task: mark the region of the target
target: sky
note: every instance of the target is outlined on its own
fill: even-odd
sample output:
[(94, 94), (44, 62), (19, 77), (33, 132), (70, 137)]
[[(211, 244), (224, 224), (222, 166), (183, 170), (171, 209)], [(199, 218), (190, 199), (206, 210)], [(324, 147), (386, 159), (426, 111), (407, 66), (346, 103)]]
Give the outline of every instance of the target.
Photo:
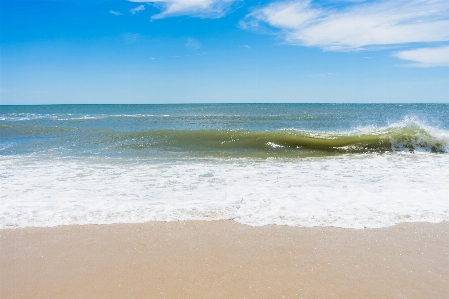
[(0, 0), (0, 104), (7, 104), (206, 103), (288, 102), (292, 103), (391, 102), (449, 103), (449, 0), (327, 0), (321, 1), (299, 0), (280, 1), (230, 0), (89, 0)]

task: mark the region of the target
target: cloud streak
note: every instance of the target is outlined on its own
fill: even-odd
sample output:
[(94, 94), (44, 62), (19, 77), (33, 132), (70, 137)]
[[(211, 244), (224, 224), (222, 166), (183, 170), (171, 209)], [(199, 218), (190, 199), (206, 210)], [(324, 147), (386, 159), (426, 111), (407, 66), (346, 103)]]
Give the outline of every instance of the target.
[(449, 66), (449, 46), (443, 46), (445, 47), (429, 48), (421, 48), (413, 50), (401, 51), (394, 54), (394, 56), (404, 60), (412, 61), (413, 63), (406, 66), (423, 67), (430, 67), (445, 66)]
[(109, 13), (114, 15), (119, 16), (124, 15), (121, 13), (116, 11), (110, 10)]
[(276, 2), (254, 10), (240, 22), (242, 28), (258, 30), (267, 25), (271, 28), (276, 28), (286, 43), (317, 47), (329, 50), (359, 50), (371, 47), (409, 43), (449, 41), (449, 0), (388, 0), (368, 2), (359, 2), (350, 3), (342, 8), (329, 8), (319, 7), (309, 0), (298, 0), (285, 2)]
[(188, 38), (185, 45), (186, 47), (192, 50), (197, 50), (201, 48), (201, 46), (200, 42), (195, 39), (191, 38)]
[(131, 33), (130, 32), (122, 34), (123, 40), (128, 44), (134, 43), (141, 39), (141, 35), (137, 33)]
[(224, 16), (230, 10), (234, 3), (241, 1), (239, 0), (128, 0), (131, 2), (140, 2), (151, 3), (162, 10), (162, 12), (153, 16), (152, 19), (160, 19), (168, 17), (187, 15), (202, 18), (219, 18)]
[(143, 5), (139, 5), (141, 6), (138, 6), (130, 10), (130, 11), (133, 15), (141, 11), (145, 10), (145, 6)]

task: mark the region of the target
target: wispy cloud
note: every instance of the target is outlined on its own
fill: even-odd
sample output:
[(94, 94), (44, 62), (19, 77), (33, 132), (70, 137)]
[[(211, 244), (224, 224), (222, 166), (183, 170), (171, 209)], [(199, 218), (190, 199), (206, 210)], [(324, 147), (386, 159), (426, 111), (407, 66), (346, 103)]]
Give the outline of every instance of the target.
[(122, 36), (123, 40), (128, 44), (134, 43), (141, 39), (141, 35), (137, 33), (128, 33), (130, 32), (122, 34)]
[(136, 7), (130, 10), (130, 11), (133, 15), (141, 11), (145, 10), (145, 6), (144, 5), (140, 5)]
[(370, 47), (419, 42), (426, 42), (449, 41), (449, 0), (389, 0), (366, 2), (347, 2), (342, 8), (317, 6), (311, 0), (296, 0), (285, 2), (276, 2), (254, 10), (241, 21), (241, 27), (248, 29), (259, 29), (266, 25), (279, 30), (278, 32), (287, 43), (318, 47), (328, 50), (358, 50)]
[(197, 50), (201, 48), (201, 46), (200, 42), (195, 39), (191, 38), (188, 38), (186, 43), (185, 46), (190, 49), (193, 50)]
[(122, 13), (112, 10), (110, 10), (109, 13), (117, 16), (124, 15)]
[(219, 18), (223, 16), (230, 10), (234, 3), (240, 2), (240, 0), (128, 0), (131, 2), (139, 2), (152, 3), (157, 7), (161, 8), (162, 12), (153, 16), (152, 19), (158, 19), (175, 16), (186, 15), (202, 18)]
[(449, 46), (442, 46), (444, 47), (430, 48), (421, 48), (412, 50), (402, 51), (395, 53), (394, 56), (404, 60), (412, 61), (414, 63), (405, 66), (424, 67), (449, 66)]
[(251, 49), (251, 46), (247, 45), (241, 45), (240, 47), (248, 49)]

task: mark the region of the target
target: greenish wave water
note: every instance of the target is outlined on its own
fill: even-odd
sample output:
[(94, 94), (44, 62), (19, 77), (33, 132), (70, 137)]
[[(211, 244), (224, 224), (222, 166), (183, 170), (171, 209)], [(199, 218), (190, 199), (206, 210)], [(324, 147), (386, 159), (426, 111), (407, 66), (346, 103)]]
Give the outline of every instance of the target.
[[(35, 151), (51, 148), (64, 148), (73, 152), (90, 152), (94, 154), (102, 153), (111, 155), (124, 154), (143, 156), (158, 153), (162, 155), (170, 153), (182, 153), (188, 156), (221, 156), (246, 157), (309, 156), (343, 154), (371, 153), (375, 152), (379, 153), (400, 151), (411, 152), (448, 153), (449, 141), (446, 134), (438, 135), (418, 126), (395, 127), (362, 132), (336, 132), (314, 131), (284, 130), (263, 130), (259, 131), (251, 130), (146, 130), (134, 132), (116, 132), (109, 130), (102, 130), (90, 131), (86, 129), (61, 127), (51, 127), (41, 128), (34, 126), (24, 126), (19, 129), (12, 126), (2, 126), (1, 137), (12, 139), (17, 138), (37, 137), (33, 141)], [(49, 144), (45, 144), (46, 139), (55, 141)]]
[(207, 105), (198, 104), (194, 105), (79, 105), (33, 106), (0, 106), (0, 155), (53, 152), (61, 155), (78, 156), (93, 155), (135, 157), (203, 157), (296, 157), (367, 153), (408, 152), (448, 153), (449, 145), (449, 106), (444, 104), (399, 105), (395, 104), (364, 104), (360, 105), (340, 104), (226, 104)]
[(135, 149), (157, 148), (196, 152), (211, 152), (256, 151), (268, 154), (284, 153), (299, 154), (308, 152), (335, 153), (353, 153), (399, 151), (423, 151), (435, 153), (446, 153), (449, 141), (445, 138), (434, 136), (423, 128), (405, 128), (388, 129), (365, 133), (338, 133), (285, 130), (277, 131), (248, 131), (244, 130), (234, 131), (227, 130), (223, 131), (213, 130), (167, 130), (147, 131), (118, 134), (110, 137), (118, 144)]

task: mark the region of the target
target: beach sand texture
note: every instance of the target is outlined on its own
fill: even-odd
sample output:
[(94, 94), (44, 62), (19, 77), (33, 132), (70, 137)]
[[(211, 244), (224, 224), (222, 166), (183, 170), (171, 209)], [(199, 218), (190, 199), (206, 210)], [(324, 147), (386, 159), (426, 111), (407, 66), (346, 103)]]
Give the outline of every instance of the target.
[(63, 226), (48, 228), (0, 229), (1, 243), (1, 298), (227, 298), (449, 298), (449, 223), (406, 223), (387, 228), (358, 230), (327, 227), (306, 228), (270, 225), (259, 227), (252, 227), (225, 220), (221, 221), (153, 222), (141, 224), (130, 224)]

